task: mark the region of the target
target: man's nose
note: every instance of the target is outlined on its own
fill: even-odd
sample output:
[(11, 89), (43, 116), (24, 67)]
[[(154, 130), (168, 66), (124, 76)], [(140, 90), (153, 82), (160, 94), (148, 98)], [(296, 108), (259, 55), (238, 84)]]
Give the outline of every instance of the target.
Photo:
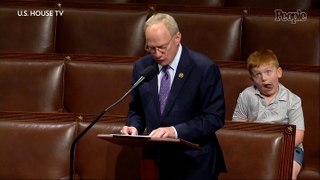
[(162, 53), (156, 48), (154, 54), (153, 55), (157, 58), (161, 57)]

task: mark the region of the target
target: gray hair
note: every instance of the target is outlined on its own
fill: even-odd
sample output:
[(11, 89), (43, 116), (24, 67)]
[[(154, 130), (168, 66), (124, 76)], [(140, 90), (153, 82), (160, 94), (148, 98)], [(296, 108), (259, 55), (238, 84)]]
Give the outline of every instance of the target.
[(148, 27), (154, 24), (156, 24), (160, 22), (163, 22), (165, 26), (168, 30), (170, 32), (171, 36), (175, 35), (178, 31), (179, 33), (179, 28), (177, 23), (173, 17), (168, 14), (160, 13), (158, 13), (153, 15), (145, 22), (144, 29), (144, 33)]

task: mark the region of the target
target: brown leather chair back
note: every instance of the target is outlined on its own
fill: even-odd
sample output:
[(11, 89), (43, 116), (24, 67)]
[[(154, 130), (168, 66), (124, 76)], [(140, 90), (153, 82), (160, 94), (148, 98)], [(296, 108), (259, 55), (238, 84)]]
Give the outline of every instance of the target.
[(236, 68), (220, 68), (223, 82), (225, 98), (226, 112), (225, 119), (228, 120), (232, 120), (232, 116), (237, 102), (237, 99), (240, 93), (247, 87), (251, 85), (253, 85), (248, 72), (246, 69)]
[(45, 10), (54, 10), (51, 8), (43, 8), (39, 7), (33, 8), (29, 7), (18, 8), (4, 7), (0, 7), (0, 36), (1, 34), (0, 43), (0, 52), (16, 52), (39, 53), (51, 53), (55, 51), (55, 34), (56, 16), (40, 16), (32, 15), (33, 11), (38, 10), (38, 11)]
[(214, 60), (240, 60), (240, 51), (241, 29), (241, 23), (242, 19), (240, 14), (233, 14), (228, 15), (216, 14), (207, 14), (180, 12), (174, 12), (159, 10), (159, 12), (163, 12), (168, 13), (173, 16), (176, 20), (179, 26), (180, 31), (182, 34), (182, 43), (187, 46), (187, 47), (200, 52), (208, 56)]
[[(142, 158), (142, 147), (134, 147), (117, 145), (112, 143), (96, 137), (98, 133), (99, 134), (119, 134), (122, 127), (125, 123), (124, 120), (111, 122), (104, 121), (102, 120), (95, 125), (79, 142), (77, 145), (76, 162), (75, 166), (76, 168), (76, 173), (83, 179), (133, 179), (140, 179), (140, 169)], [(79, 125), (78, 133), (88, 126), (88, 123), (82, 121)]]
[(75, 134), (76, 127), (74, 122), (43, 121), (29, 120), (0, 120), (0, 139), (1, 143), (0, 154), (0, 162), (1, 166), (0, 171), (0, 175), (1, 179), (60, 179), (69, 175), (69, 163), (70, 147)]
[[(65, 108), (67, 112), (87, 113), (96, 114), (101, 112), (125, 94), (131, 86), (132, 64), (112, 63), (95, 62), (75, 61), (68, 61), (66, 64), (65, 91)], [(107, 113), (115, 115), (117, 114), (126, 115), (128, 110), (128, 106), (130, 99), (130, 95), (121, 103)]]
[(280, 63), (293, 64), (299, 64), (320, 65), (320, 46), (319, 23), (319, 17), (308, 16), (307, 20), (294, 23), (293, 25), (290, 21), (275, 21), (275, 15), (266, 16), (252, 15), (248, 15), (244, 17), (243, 25), (242, 50), (242, 60), (246, 61), (249, 55), (253, 52), (259, 49), (272, 49), (277, 56)]
[(0, 59), (0, 70), (1, 74), (0, 79), (0, 111), (18, 111), (41, 112), (56, 112), (62, 110), (63, 92), (64, 61), (31, 60), (25, 61), (27, 60)]
[[(296, 94), (301, 98), (304, 115), (305, 125), (305, 134), (303, 144), (305, 151), (305, 157), (304, 161), (308, 164), (317, 164), (319, 169), (320, 151), (320, 133), (319, 129), (320, 125), (320, 114), (319, 110), (320, 104), (319, 105), (320, 93), (320, 73), (314, 72), (283, 71), (283, 76), (280, 80), (289, 90)], [(306, 178), (312, 178), (307, 176)], [(305, 167), (308, 168), (313, 168), (311, 167)], [(315, 162), (318, 160), (318, 163)]]
[(283, 8), (302, 9), (313, 9), (317, 7), (316, 4), (317, 0), (302, 0), (304, 1), (298, 0), (224, 0), (224, 6), (227, 7), (241, 7), (260, 8)]
[(147, 18), (148, 12), (142, 10), (138, 11), (102, 9), (100, 10), (80, 9), (64, 8), (64, 15), (58, 17), (57, 34), (57, 43), (56, 52), (63, 53), (94, 54), (120, 55), (125, 56), (137, 56), (144, 55), (144, 42), (143, 25)]
[(224, 127), (218, 131), (216, 133), (224, 155), (225, 161), (227, 168), (227, 173), (221, 173), (218, 179), (290, 179), (292, 174), (293, 155), (295, 132), (295, 126), (257, 123), (239, 122), (232, 122), (228, 121)]

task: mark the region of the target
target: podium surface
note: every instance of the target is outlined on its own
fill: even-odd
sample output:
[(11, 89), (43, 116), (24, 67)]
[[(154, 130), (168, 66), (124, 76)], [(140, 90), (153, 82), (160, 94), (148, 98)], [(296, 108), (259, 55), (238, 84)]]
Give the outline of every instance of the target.
[(116, 144), (126, 146), (140, 146), (145, 147), (157, 145), (171, 145), (194, 149), (200, 149), (200, 146), (197, 144), (195, 144), (185, 140), (177, 138), (161, 138), (153, 137), (142, 135), (132, 135), (112, 134), (98, 134), (97, 137)]

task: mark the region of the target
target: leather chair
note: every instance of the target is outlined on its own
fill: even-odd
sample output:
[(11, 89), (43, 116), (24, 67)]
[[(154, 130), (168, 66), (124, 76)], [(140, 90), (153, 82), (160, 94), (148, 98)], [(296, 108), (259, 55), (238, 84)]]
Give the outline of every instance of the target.
[[(142, 156), (142, 147), (134, 147), (117, 145), (96, 137), (98, 133), (99, 134), (119, 134), (121, 128), (124, 124), (124, 117), (118, 119), (113, 117), (111, 121), (107, 119), (99, 121), (93, 128), (89, 130), (87, 134), (81, 139), (77, 145), (76, 156), (76, 165), (75, 163), (76, 173), (83, 179), (132, 179), (130, 180), (140, 179), (141, 166)], [(88, 126), (89, 121), (84, 121), (79, 123), (78, 133), (80, 133), (84, 128)]]
[(252, 84), (252, 82), (250, 79), (248, 71), (244, 69), (236, 68), (220, 68), (222, 78), (223, 82), (225, 97), (226, 112), (225, 119), (228, 120), (232, 120), (232, 116), (236, 105), (237, 99), (239, 95), (244, 89)]
[(0, 107), (1, 111), (18, 111), (41, 112), (55, 112), (62, 111), (63, 99), (62, 100), (63, 95), (64, 61), (35, 60), (11, 59), (2, 59), (0, 62), (0, 70), (1, 74), (0, 79)]
[(275, 15), (265, 16), (267, 15), (257, 15), (249, 14), (244, 17), (243, 23), (242, 50), (241, 59), (245, 61), (248, 58), (249, 54), (259, 49), (272, 49), (276, 54), (280, 63), (287, 64), (297, 64), (320, 65), (320, 52), (319, 17), (308, 16), (306, 21), (297, 22), (293, 24), (289, 21), (275, 21)]
[(137, 3), (141, 3), (158, 4), (162, 4), (173, 5), (171, 4), (178, 5), (187, 5), (200, 6), (217, 7), (223, 7), (224, 3), (224, 0), (136, 0)]
[[(0, 43), (0, 52), (13, 52), (36, 53), (53, 53), (55, 50), (55, 32), (56, 18), (53, 16), (31, 16), (31, 12), (35, 10), (40, 10), (44, 9), (40, 7), (35, 8), (27, 7), (20, 8), (16, 7), (0, 7), (0, 32), (1, 36)], [(47, 10), (54, 10), (51, 8), (45, 8)]]
[(227, 169), (227, 173), (221, 173), (218, 179), (290, 179), (292, 174), (293, 152), (295, 133), (295, 126), (289, 125), (279, 125), (263, 123), (233, 122), (227, 121), (224, 127), (216, 132), (220, 144), (223, 152)]
[(76, 131), (76, 127), (74, 122), (47, 120), (42, 120), (38, 121), (33, 119), (27, 119), (25, 116), (20, 119), (0, 120), (0, 140), (1, 144), (0, 153), (0, 164), (1, 162), (0, 175), (1, 179), (60, 179), (69, 175), (69, 150)]
[(144, 47), (144, 42), (143, 25), (147, 18), (148, 14), (148, 10), (134, 10), (130, 11), (116, 10), (102, 10), (82, 9), (64, 8), (64, 15), (58, 17), (57, 32), (57, 41), (56, 52), (60, 53), (93, 54), (131, 56), (140, 56), (145, 54)]
[(316, 5), (316, 1), (318, 0), (303, 0), (305, 1), (297, 0), (224, 0), (224, 6), (227, 7), (233, 7), (260, 8), (283, 8), (302, 9), (313, 9), (317, 7)]
[(182, 12), (166, 11), (158, 8), (157, 12), (163, 12), (168, 13), (173, 16), (176, 20), (179, 26), (179, 28), (182, 34), (182, 43), (186, 45), (187, 47), (200, 52), (208, 56), (214, 60), (236, 60), (240, 59), (240, 55), (241, 25), (242, 18), (240, 14), (207, 14)]
[[(112, 104), (126, 93), (131, 86), (132, 64), (124, 64), (100, 62), (71, 61), (70, 61), (66, 62), (65, 89), (65, 101), (64, 105), (67, 112), (86, 113), (95, 114), (99, 113)], [(128, 106), (130, 100), (130, 96), (109, 112), (106, 114), (119, 115), (123, 115), (127, 114)]]
[(320, 90), (320, 73), (312, 72), (285, 71), (284, 71), (282, 79), (280, 81), (293, 92), (299, 96), (302, 100), (302, 105), (304, 114), (305, 124), (305, 134), (303, 144), (305, 152), (303, 168), (301, 172), (298, 177), (298, 179), (320, 179), (320, 133), (319, 129), (320, 125), (320, 115), (319, 110), (320, 104), (319, 100)]

